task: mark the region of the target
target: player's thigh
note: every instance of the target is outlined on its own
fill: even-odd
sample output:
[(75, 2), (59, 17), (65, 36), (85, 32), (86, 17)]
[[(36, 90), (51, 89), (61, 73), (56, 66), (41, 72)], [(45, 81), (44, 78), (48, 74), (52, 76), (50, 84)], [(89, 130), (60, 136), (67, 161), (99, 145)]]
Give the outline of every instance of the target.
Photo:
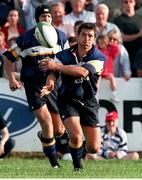
[(87, 148), (91, 150), (92, 152), (93, 150), (98, 151), (100, 149), (101, 141), (101, 136), (100, 127), (96, 127), (82, 126), (83, 131), (85, 138), (85, 140)]
[(42, 122), (43, 121), (51, 121), (51, 115), (48, 109), (47, 108), (46, 104), (44, 104), (44, 105), (34, 111), (35, 114), (38, 119), (38, 120)]
[(72, 142), (72, 143), (77, 144), (83, 143), (82, 142), (82, 138), (83, 134), (82, 129), (80, 123), (80, 118), (77, 116), (73, 116), (71, 117), (70, 117), (64, 120), (64, 125), (69, 135), (70, 139)]

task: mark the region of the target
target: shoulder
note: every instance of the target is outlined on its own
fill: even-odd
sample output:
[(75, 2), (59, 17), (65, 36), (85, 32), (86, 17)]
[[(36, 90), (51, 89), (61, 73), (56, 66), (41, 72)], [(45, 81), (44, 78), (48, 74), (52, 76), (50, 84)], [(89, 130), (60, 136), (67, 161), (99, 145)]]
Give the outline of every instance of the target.
[(107, 60), (106, 59), (106, 56), (96, 47), (94, 46), (91, 53), (92, 53), (93, 58), (97, 60), (97, 59), (103, 61)]
[(117, 132), (121, 137), (126, 136), (127, 136), (125, 130), (121, 128), (117, 128)]
[(65, 49), (61, 51), (56, 54), (56, 57), (67, 57), (71, 52), (70, 48), (66, 49)]
[(67, 41), (67, 37), (65, 33), (62, 31), (58, 29), (56, 29), (56, 31), (58, 35), (58, 42), (60, 45), (61, 40), (62, 41), (65, 43)]

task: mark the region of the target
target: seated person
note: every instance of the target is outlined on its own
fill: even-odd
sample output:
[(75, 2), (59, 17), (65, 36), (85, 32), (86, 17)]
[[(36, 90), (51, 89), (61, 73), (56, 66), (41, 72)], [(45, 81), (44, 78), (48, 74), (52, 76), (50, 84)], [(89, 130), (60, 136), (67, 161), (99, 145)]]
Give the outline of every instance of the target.
[(15, 145), (15, 141), (11, 138), (10, 137), (8, 129), (6, 126), (6, 124), (3, 118), (0, 116), (0, 134), (1, 132), (0, 141), (0, 159), (4, 158), (10, 155), (11, 152)]
[(105, 121), (106, 125), (102, 127), (101, 128), (102, 137), (101, 148), (98, 154), (87, 154), (86, 157), (87, 160), (92, 159), (98, 160), (107, 159), (119, 159), (134, 160), (138, 160), (139, 158), (139, 154), (136, 152), (129, 152), (128, 154), (128, 145), (127, 136), (126, 132), (122, 129), (118, 127), (118, 113), (115, 111), (111, 111), (113, 112), (109, 112), (106, 114), (106, 118)]

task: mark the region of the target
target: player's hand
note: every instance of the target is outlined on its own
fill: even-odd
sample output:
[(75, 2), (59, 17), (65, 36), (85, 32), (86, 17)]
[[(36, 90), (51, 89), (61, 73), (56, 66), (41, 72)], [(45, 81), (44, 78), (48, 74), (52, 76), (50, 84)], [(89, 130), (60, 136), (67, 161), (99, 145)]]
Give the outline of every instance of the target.
[(40, 97), (42, 97), (51, 93), (51, 92), (54, 88), (54, 81), (51, 80), (47, 82), (49, 83), (44, 86), (43, 87), (41, 91)]
[(51, 60), (52, 61), (48, 60), (50, 61), (42, 61), (42, 62), (39, 66), (40, 69), (43, 70), (49, 70), (56, 71), (57, 67), (57, 63), (56, 62)]
[(22, 86), (20, 82), (15, 79), (9, 82), (9, 86), (11, 91), (14, 91), (18, 89), (21, 89)]

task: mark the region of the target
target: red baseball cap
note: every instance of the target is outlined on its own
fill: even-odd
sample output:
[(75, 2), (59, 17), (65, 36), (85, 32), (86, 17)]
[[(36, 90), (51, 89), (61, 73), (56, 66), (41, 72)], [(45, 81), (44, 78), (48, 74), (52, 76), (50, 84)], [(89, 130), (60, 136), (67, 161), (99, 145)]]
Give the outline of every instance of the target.
[(110, 111), (112, 112), (107, 112), (106, 115), (106, 119), (104, 120), (109, 121), (114, 120), (114, 122), (117, 118), (118, 120), (118, 112), (114, 111)]

